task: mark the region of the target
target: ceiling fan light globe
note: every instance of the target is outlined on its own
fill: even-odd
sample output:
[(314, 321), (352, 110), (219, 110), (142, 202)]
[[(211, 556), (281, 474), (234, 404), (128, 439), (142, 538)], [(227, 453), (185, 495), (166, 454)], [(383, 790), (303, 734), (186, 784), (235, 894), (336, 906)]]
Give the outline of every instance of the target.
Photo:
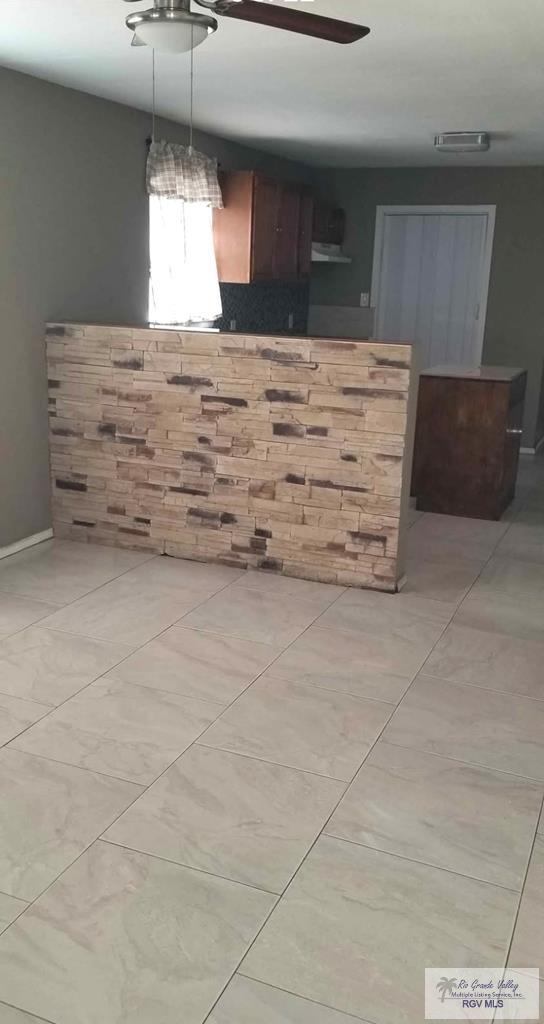
[(129, 16), (125, 22), (134, 34), (135, 45), (145, 45), (158, 51), (178, 54), (190, 51), (203, 43), (217, 28), (217, 21), (209, 16), (192, 13), (183, 9), (153, 8), (152, 10), (140, 12)]
[(148, 22), (140, 25), (137, 32), (138, 39), (146, 45), (158, 51), (173, 53), (184, 53), (202, 44), (208, 36), (208, 28), (201, 26), (192, 26), (188, 24), (169, 22)]

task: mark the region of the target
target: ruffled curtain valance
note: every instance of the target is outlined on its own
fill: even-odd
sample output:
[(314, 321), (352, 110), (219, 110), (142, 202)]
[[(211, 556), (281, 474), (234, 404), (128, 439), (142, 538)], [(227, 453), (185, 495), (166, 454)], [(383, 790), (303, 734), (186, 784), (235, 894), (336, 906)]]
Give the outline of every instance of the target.
[(177, 199), (187, 203), (201, 203), (216, 208), (223, 208), (221, 189), (219, 185), (216, 161), (191, 148), (164, 141), (151, 143), (147, 164), (147, 190), (149, 195), (166, 199)]

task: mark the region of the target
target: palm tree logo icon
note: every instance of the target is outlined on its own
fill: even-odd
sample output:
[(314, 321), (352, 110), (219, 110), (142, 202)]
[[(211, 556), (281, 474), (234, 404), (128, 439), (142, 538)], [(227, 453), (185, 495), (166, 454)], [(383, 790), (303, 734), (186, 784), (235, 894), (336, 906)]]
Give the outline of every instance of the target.
[(437, 990), (441, 993), (441, 1002), (444, 1003), (445, 999), (448, 994), (452, 994), (455, 986), (456, 986), (457, 978), (452, 978), (442, 977), (436, 986)]

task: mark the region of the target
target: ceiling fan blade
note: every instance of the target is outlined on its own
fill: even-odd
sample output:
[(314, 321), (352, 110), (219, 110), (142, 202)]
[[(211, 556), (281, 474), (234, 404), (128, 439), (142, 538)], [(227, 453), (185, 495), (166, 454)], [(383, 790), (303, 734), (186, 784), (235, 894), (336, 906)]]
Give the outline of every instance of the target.
[(227, 0), (224, 7), (220, 0), (215, 12), (228, 17), (286, 30), (342, 44), (352, 43), (368, 35), (371, 30), (367, 27), (313, 14), (305, 11), (288, 8), (282, 4), (271, 5), (255, 0), (239, 0), (229, 5)]
[(134, 33), (131, 45), (133, 47), (139, 47), (147, 45), (138, 37), (136, 33)]

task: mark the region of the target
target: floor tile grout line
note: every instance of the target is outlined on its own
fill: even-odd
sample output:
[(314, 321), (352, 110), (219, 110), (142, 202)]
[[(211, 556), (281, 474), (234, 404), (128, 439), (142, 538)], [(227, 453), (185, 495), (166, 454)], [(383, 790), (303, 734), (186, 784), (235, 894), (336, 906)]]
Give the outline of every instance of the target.
[[(398, 706), (394, 708), (390, 716), (356, 772), (345, 793), (341, 796), (326, 822), (323, 828), (306, 854), (282, 895), (263, 926), (267, 923), (274, 911), (280, 904), (297, 878), (306, 861), (312, 852), (320, 838), (324, 835), (328, 824), (340, 804), (347, 794), (374, 749), (379, 742), (387, 728), (413, 686), (415, 681), (422, 672), (423, 668), (452, 621), (458, 609), (476, 582), (480, 577), (481, 573), (487, 564), (487, 561), (479, 573), (471, 586), (459, 601), (455, 611), (445, 626), (425, 661), (419, 671), (415, 676)], [(248, 948), (241, 962), (240, 966), (246, 958), (257, 940), (263, 929), (261, 929)], [(219, 999), (218, 999), (210, 1011), (203, 1024), (206, 1024)], [(231, 977), (219, 997), (220, 999), (231, 979)]]
[[(60, 880), (65, 873), (67, 871), (92, 847), (94, 843), (99, 841), (108, 829), (113, 827), (124, 813), (130, 809), (135, 802), (147, 792), (151, 787), (155, 783), (175, 764), (192, 748), (207, 730), (210, 726), (206, 726), (201, 734), (192, 741), (185, 750), (184, 750), (176, 757), (172, 763), (165, 767), (165, 769), (150, 783), (144, 787), (140, 786), (141, 792), (136, 795), (133, 801), (125, 807), (113, 821), (109, 823), (106, 829), (92, 840), (78, 856), (66, 866), (52, 882), (34, 900), (30, 902), (23, 912), (24, 915), (34, 904), (37, 900), (42, 898), (56, 882)], [(243, 692), (236, 697), (228, 706), (224, 708), (222, 714), (236, 702), (242, 694), (246, 692), (261, 675), (263, 675), (269, 666), (266, 667), (255, 679), (250, 682)], [(90, 683), (89, 683), (78, 692), (79, 693), (86, 689), (99, 679), (103, 678), (110, 669), (109, 669)], [(231, 586), (233, 581), (229, 581), (224, 587), (216, 592), (219, 593)], [(74, 767), (84, 771), (92, 771), (91, 769), (85, 768), (81, 769), (79, 766), (69, 765), (67, 766)], [(132, 652), (128, 655), (117, 664), (121, 664), (135, 652)], [(168, 626), (157, 636), (159, 636), (166, 632), (172, 626)], [(132, 780), (119, 779), (118, 781), (127, 782)], [(72, 699), (71, 697), (66, 699), (63, 704)], [(283, 652), (283, 649), (275, 660), (280, 657)], [(206, 598), (201, 603), (203, 604), (210, 598)], [(66, 765), (66, 762), (53, 762)], [(11, 926), (11, 923), (5, 931), (7, 932)], [(50, 758), (42, 758), (45, 760), (53, 760)], [(116, 778), (112, 776), (103, 776), (109, 778)], [(42, 755), (29, 755), (31, 756), (38, 757)], [(131, 782), (132, 785), (138, 785), (140, 784)], [(9, 749), (9, 744), (7, 744), (5, 749)], [(52, 708), (52, 711), (57, 710), (56, 708)], [(95, 774), (104, 774), (102, 773), (96, 772)], [(50, 717), (47, 714), (44, 718)], [(22, 753), (28, 753), (22, 751), (18, 751)], [(14, 750), (19, 748), (13, 747)], [(292, 643), (296, 642), (294, 639)], [(145, 644), (141, 645), (145, 647)], [(156, 639), (157, 637), (152, 638)]]
[(45, 755), (16, 746), (14, 741), (20, 737), (16, 737), (1, 749), (8, 752), (13, 751), (26, 757), (37, 759), (56, 765), (93, 775), (116, 782), (122, 783), (136, 787), (143, 791), (137, 795), (142, 796), (144, 790), (154, 783), (140, 783), (122, 776), (110, 774), (109, 773), (85, 766), (78, 765), (71, 762), (62, 761), (49, 755)]
[[(6, 744), (0, 746), (0, 751), (3, 746), (7, 748), (15, 739), (18, 739), (33, 727), (32, 726), (49, 718), (51, 715), (73, 699), (79, 696), (92, 685), (101, 680), (121, 665), (150, 641), (146, 641), (139, 647), (135, 647), (120, 660), (83, 686), (77, 691), (72, 694), (59, 704), (50, 707), (50, 711), (45, 714), (38, 722), (33, 723), (27, 727), (15, 736), (10, 739)], [(157, 639), (170, 629), (170, 625), (161, 630), (156, 636), (150, 639)], [(82, 639), (99, 639), (90, 637), (84, 634), (67, 634)], [(216, 592), (218, 593), (227, 588), (230, 584), (230, 582)], [(194, 607), (196, 608), (205, 603), (207, 598)], [(145, 688), (153, 692), (155, 688), (149, 687)], [(201, 703), (216, 703), (210, 701), (206, 702), (201, 700)], [(141, 685), (139, 684), (126, 684), (129, 685)], [(46, 759), (55, 760), (51, 758), (43, 758)], [(119, 780), (122, 781), (132, 781), (130, 780)], [(59, 761), (58, 763), (68, 763)], [(62, 633), (65, 631), (56, 631)], [(194, 698), (195, 700), (199, 700), (199, 698)], [(106, 776), (111, 777), (115, 778), (115, 776)], [(163, 691), (167, 693), (171, 691)], [(107, 774), (105, 773), (97, 773), (100, 774)]]
[(237, 971), (234, 977), (241, 977), (258, 985), (277, 991), (284, 993), (309, 1004), (327, 1009), (336, 1014), (342, 1014), (346, 1017), (348, 1022), (351, 1020), (359, 1022), (362, 1024), (375, 1024), (375, 1022), (371, 1022), (369, 1018), (361, 1018), (357, 1015), (350, 1012), (343, 1011), (339, 1011), (334, 1007), (329, 1004), (320, 1002), (307, 996), (302, 996), (290, 990), (274, 984), (257, 979), (245, 974), (241, 971)]
[(540, 780), (530, 776), (525, 776), (519, 773), (484, 764), (480, 762), (468, 761), (422, 747), (408, 746), (395, 740), (386, 740), (387, 744), (394, 747), (405, 750), (420, 753), (443, 760), (450, 761), (456, 764), (479, 769), (531, 783), (536, 786), (544, 789), (544, 778)]
[(307, 769), (300, 768), (284, 762), (273, 761), (254, 754), (234, 751), (222, 746), (217, 746), (202, 742), (202, 738), (198, 738), (192, 745), (204, 748), (207, 750), (215, 751), (250, 760), (254, 760), (261, 763), (321, 779), (341, 784), (345, 787), (351, 784), (351, 779), (342, 779), (336, 776), (332, 776)]
[[(536, 704), (542, 704), (544, 697), (534, 697), (530, 695), (509, 690), (498, 689), (490, 686), (486, 686), (482, 683), (467, 682), (440, 676), (428, 671), (424, 673), (421, 669), (417, 675), (424, 675), (428, 678), (434, 679), (438, 682), (448, 685), (463, 687), (468, 690), (482, 691), (512, 698), (518, 700), (529, 700)], [(543, 657), (544, 655), (544, 643), (543, 646)], [(504, 636), (506, 634), (496, 634)]]
[(202, 1020), (202, 1024), (206, 1024), (232, 980), (238, 972), (238, 970), (250, 950), (268, 923), (272, 915), (283, 897), (283, 895), (276, 898), (275, 901), (268, 912), (250, 944), (244, 952), (233, 971), (228, 977), (226, 981), (213, 1004)]
[(280, 899), (282, 893), (268, 889), (222, 874), (210, 871), (182, 861), (178, 861), (155, 852), (151, 852), (107, 838), (107, 832), (114, 826), (110, 826), (94, 841), (143, 857), (147, 857), (193, 872), (212, 878), (227, 882), (235, 886), (240, 886), (272, 897), (276, 900)]
[(508, 962), (511, 955), (521, 912), (521, 909), (529, 875), (532, 865), (538, 837), (539, 835), (539, 827), (541, 816), (544, 811), (544, 797), (541, 803), (540, 812), (538, 816), (526, 867), (524, 875), (518, 903), (512, 927), (511, 934), (506, 953), (505, 964), (505, 968), (508, 967)]
[[(95, 587), (68, 602), (59, 604), (58, 611), (66, 608), (101, 589), (109, 584), (121, 578), (134, 570), (160, 556), (154, 554), (143, 559), (137, 564), (114, 576)], [(33, 596), (15, 591), (3, 591), (0, 586), (0, 592), (9, 593), (16, 597), (24, 597), (28, 599), (39, 601), (40, 599)], [(90, 549), (95, 547), (99, 550), (106, 551), (111, 551), (107, 545), (84, 544)], [(80, 543), (75, 541), (67, 541), (57, 540), (56, 543), (75, 544)], [(124, 549), (115, 548), (111, 550), (134, 551), (135, 554), (137, 549), (122, 548)], [(53, 550), (56, 538), (52, 538), (52, 545), (51, 550)], [(40, 545), (36, 545), (33, 550), (39, 549)], [(16, 553), (13, 557), (21, 553)], [(0, 571), (0, 581), (1, 579), (1, 569)]]
[[(21, 696), (9, 693), (3, 690), (0, 690), (0, 697), (5, 696), (3, 697), (9, 698), (22, 703), (35, 704), (38, 708), (39, 706), (53, 710), (55, 706), (42, 701), (38, 701), (33, 698)], [(0, 750), (2, 746), (0, 743)]]
[[(227, 987), (241, 965), (247, 957), (272, 915), (289, 891), (316, 845), (324, 833), (329, 822), (343, 800), (361, 769), (363, 765), (382, 736), (398, 708), (393, 707), (390, 715), (356, 771), (351, 781), (344, 792), (340, 796), (320, 831), (306, 852), (289, 882), (257, 934), (246, 950), (238, 966), (228, 979), (218, 998), (211, 1008), (203, 1023), (206, 1024)], [(302, 632), (301, 637), (315, 623), (316, 619)], [(445, 626), (440, 636), (442, 636), (447, 626)], [(330, 607), (337, 603), (333, 601)], [(325, 614), (326, 608), (321, 614)], [(413, 680), (409, 688), (413, 685)]]
[[(6, 639), (10, 639), (15, 635), (19, 635), (29, 629), (39, 629), (69, 637), (73, 637), (81, 640), (92, 641), (97, 644), (101, 644), (107, 646), (119, 646), (132, 647), (131, 653), (140, 648), (124, 641), (119, 641), (106, 639), (66, 630), (56, 627), (40, 625), (44, 620), (39, 621), (23, 628), (22, 630), (17, 631), (17, 634), (12, 634)], [(68, 606), (66, 606), (58, 610), (64, 611)], [(0, 646), (0, 655), (1, 653), (1, 644)]]
[[(320, 832), (317, 835), (299, 864), (297, 869), (271, 911), (263, 925), (246, 950), (238, 966), (229, 978), (227, 982), (203, 1023), (204, 1024), (208, 1021), (211, 1014), (228, 985), (234, 976), (239, 970), (239, 968), (249, 954), (255, 943), (274, 912), (286, 896), (316, 845), (323, 835), (324, 831), (349, 789), (349, 785), (345, 792), (341, 794)], [(365, 760), (369, 755), (389, 723), (396, 709), (393, 709), (391, 714), (373, 745), (365, 756)], [(354, 777), (355, 778), (361, 769), (362, 763), (357, 770)]]
[[(288, 650), (290, 646), (298, 640), (306, 631), (308, 629), (318, 621), (322, 614), (324, 614), (328, 609), (329, 608), (333, 606), (336, 600), (340, 600), (339, 599), (341, 595), (337, 595), (339, 596), (328, 606), (328, 608), (323, 610), (313, 621), (313, 622), (308, 625), (305, 630), (301, 631), (301, 633), (293, 640), (291, 644), (288, 644), (267, 667), (267, 668), (262, 671), (259, 675), (255, 677), (255, 679), (251, 681), (243, 692), (243, 693), (247, 692), (247, 691), (253, 684), (255, 682), (259, 679), (261, 675), (271, 667), (279, 657), (281, 657), (283, 653), (287, 650)], [(472, 588), (475, 584), (481, 573), (476, 577), (476, 579), (465, 595), (463, 597), (459, 603), (456, 610), (452, 615), (450, 618), (449, 622), (444, 626), (444, 629), (441, 634), (442, 637), (443, 633), (451, 622), (455, 615), (459, 606), (461, 605)], [(151, 639), (156, 639), (158, 636), (162, 635), (162, 633), (167, 631), (167, 629), (171, 628), (171, 626), (167, 626), (165, 630), (162, 631), (153, 638), (150, 638), (150, 640), (146, 641), (146, 644), (140, 645), (140, 647), (137, 647), (136, 650), (140, 650), (142, 646), (143, 647), (148, 643), (151, 642)], [(220, 718), (225, 712), (230, 707), (234, 704), (236, 703), (236, 702), (242, 694), (241, 694), (232, 702), (226, 707), (224, 709), (218, 717)], [(379, 737), (378, 737), (370, 751), (368, 752), (367, 757), (368, 757), (376, 743), (379, 742), (379, 738), (380, 739), (382, 734), (381, 733)], [(397, 709), (396, 707), (393, 707), (392, 713), (388, 721), (389, 722), (395, 713)], [(182, 625), (182, 620), (184, 616), (182, 616), (182, 618), (175, 623), (171, 624), (174, 625)], [(101, 675), (106, 675), (109, 671), (114, 671), (116, 666), (114, 666), (110, 669), (106, 670), (107, 671)], [(228, 589), (229, 585), (230, 587), (234, 581), (230, 581), (225, 587), (220, 589)], [(135, 801), (132, 802), (135, 802), (139, 799), (139, 797), (143, 795), (142, 791), (135, 797)], [(215, 595), (210, 595), (206, 597), (202, 603), (204, 603), (208, 600)], [(127, 573), (122, 573), (119, 577), (115, 577), (118, 579), (122, 576), (127, 575), (128, 571), (129, 572), (133, 570), (127, 570)], [(121, 813), (118, 817), (121, 817), (128, 809), (128, 807), (123, 811)], [(126, 659), (126, 658), (121, 660), (121, 661), (117, 663), (119, 665), (123, 663)], [(299, 868), (293, 877), (294, 879), (296, 876), (297, 873), (298, 875), (298, 870), (300, 870), (300, 864)], [(184, 751), (179, 757), (183, 757), (184, 753), (188, 751)], [(279, 899), (274, 906), (277, 906), (280, 901)], [(275, 908), (276, 907), (273, 907), (270, 913), (272, 913)], [(246, 955), (247, 955), (248, 949), (244, 955), (244, 959)], [(146, 562), (152, 560), (151, 558), (146, 560)], [(196, 740), (192, 742), (194, 743), (198, 743), (198, 741)], [(219, 590), (215, 593), (219, 593), (222, 591), (220, 590)], [(413, 680), (409, 688), (407, 689), (410, 689), (412, 684), (413, 684)], [(70, 865), (64, 870), (68, 870), (68, 868), (72, 865)], [(131, 656), (130, 653), (128, 656), (127, 654), (127, 658)], [(384, 725), (384, 729), (385, 729), (388, 723), (387, 722), (385, 727)], [(343, 799), (342, 795), (339, 802)], [(112, 827), (112, 826), (115, 822), (111, 825), (107, 827)], [(322, 835), (324, 830), (319, 834)], [(79, 856), (82, 856), (85, 851), (83, 851), (83, 853)], [(131, 654), (136, 652), (133, 651), (132, 650)], [(145, 564), (145, 562), (144, 562), (140, 563), (141, 564)], [(97, 589), (101, 589), (99, 586), (98, 588), (94, 588)], [(98, 839), (93, 841), (94, 842), (98, 841)], [(200, 605), (195, 606), (199, 608)], [(100, 676), (96, 678), (103, 678)], [(167, 772), (168, 768), (164, 770)], [(422, 664), (425, 665), (426, 661)], [(417, 675), (413, 678), (417, 678)], [(88, 685), (92, 685), (90, 682)], [(75, 861), (71, 863), (75, 863), (77, 861)], [(59, 879), (55, 879), (56, 882)], [(93, 846), (92, 842), (90, 845)], [(222, 877), (220, 876), (214, 876), (217, 877)], [(482, 566), (482, 572), (483, 570), (484, 566), (483, 568)], [(186, 627), (181, 627), (184, 628), (188, 628)], [(81, 635), (79, 634), (74, 634), (77, 635)], [(113, 581), (109, 581), (107, 582), (111, 582)], [(72, 602), (70, 603), (74, 603), (76, 602)], [(421, 668), (419, 671), (421, 672)], [(93, 680), (93, 682), (95, 681), (97, 680)], [(398, 703), (402, 703), (402, 701)], [(203, 731), (207, 731), (207, 729)], [(190, 749), (190, 747), (186, 749)], [(157, 781), (159, 780), (155, 780), (153, 781)], [(342, 781), (344, 780), (340, 780), (338, 781)], [(150, 786), (146, 787), (146, 788), (150, 788), (148, 787)], [(79, 859), (79, 857), (75, 859)], [(204, 732), (203, 734), (200, 735), (204, 735)], [(189, 745), (192, 746), (193, 744)], [(144, 791), (145, 793), (145, 789), (144, 788)], [(261, 927), (264, 927), (264, 923), (263, 926)], [(255, 940), (254, 938), (253, 943)], [(157, 556), (156, 556), (154, 557), (159, 557)], [(78, 599), (77, 599), (75, 600), (80, 600)], [(187, 613), (185, 614), (190, 614), (188, 613)], [(40, 620), (39, 620), (37, 621), (42, 621)], [(437, 638), (440, 639), (440, 638), (441, 637)], [(294, 770), (299, 770), (297, 769), (296, 769)], [(358, 773), (359, 772), (355, 773), (358, 774)], [(315, 844), (316, 843), (312, 844), (315, 845)], [(308, 855), (309, 854), (305, 855), (308, 856)], [(54, 884), (54, 883), (55, 882), (51, 883)], [(253, 945), (253, 944), (254, 943), (250, 944)], [(252, 946), (248, 947), (251, 948), (251, 947)], [(438, 644), (438, 639), (437, 642)], [(434, 651), (434, 646), (433, 649)], [(382, 732), (383, 734), (383, 729)], [(360, 772), (360, 767), (359, 770)], [(151, 785), (153, 784), (152, 782)], [(316, 841), (317, 843), (317, 838)], [(282, 898), (281, 896), (280, 899)], [(270, 916), (269, 914), (268, 917)]]
[(5, 1002), (4, 1000), (0, 999), (0, 1009), (5, 1006), (18, 1012), (23, 1014), (28, 1015), (36, 1020), (40, 1024), (56, 1024), (58, 1023), (32, 1013), (19, 1007), (14, 1004)]
[[(28, 595), (24, 595), (16, 591), (10, 590), (5, 590), (0, 584), (0, 597), (9, 597), (24, 601), (31, 601), (36, 604), (40, 604), (52, 608), (57, 609), (63, 606), (61, 602), (60, 606), (57, 602), (44, 600), (43, 598), (32, 597)], [(0, 559), (0, 582), (1, 580), (1, 568), (2, 562)], [(47, 612), (46, 614), (51, 614), (51, 612)]]
[[(272, 909), (270, 917), (275, 910), (286, 896), (318, 842), (326, 832), (325, 831), (328, 825), (339, 806), (342, 801), (346, 796), (372, 752), (381, 739), (384, 733), (398, 709), (398, 706), (392, 708), (391, 714), (388, 718), (375, 740), (368, 750), (343, 794), (341, 794), (319, 833), (307, 851), (294, 874), (280, 897), (276, 906)], [(261, 930), (247, 949), (240, 963), (241, 965), (253, 947), (258, 937), (261, 933), (262, 929)], [(440, 640), (449, 623), (446, 623), (429, 655)], [(203, 1024), (208, 1020), (219, 999), (218, 999), (210, 1011)], [(417, 673), (409, 686), (407, 691), (408, 693), (417, 677)], [(232, 978), (232, 974), (219, 997), (220, 998)], [(404, 700), (405, 694), (400, 703)], [(269, 917), (265, 923), (268, 923)]]
[(442, 865), (426, 861), (403, 854), (364, 843), (333, 832), (325, 831), (322, 836), (330, 839), (363, 849), (369, 850), (379, 855), (390, 857), (437, 871), (473, 881), (514, 894), (519, 897), (521, 889), (462, 872)]

